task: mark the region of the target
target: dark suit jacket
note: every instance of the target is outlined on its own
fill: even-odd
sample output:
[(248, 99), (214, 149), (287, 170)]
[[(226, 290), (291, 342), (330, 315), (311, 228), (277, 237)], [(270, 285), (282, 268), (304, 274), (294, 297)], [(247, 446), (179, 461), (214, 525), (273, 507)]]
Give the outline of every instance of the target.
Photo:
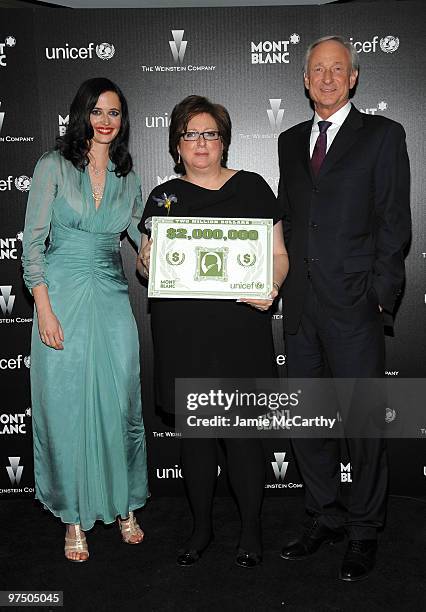
[(332, 142), (316, 180), (311, 173), (309, 149), (312, 120), (298, 124), (281, 134), (278, 141), (280, 171), (279, 200), (283, 210), (284, 237), (289, 254), (290, 270), (283, 287), (285, 330), (290, 333), (295, 333), (300, 322), (306, 290), (308, 286), (307, 271), (308, 265), (313, 285), (320, 300), (340, 328), (352, 330), (377, 315), (377, 308), (380, 303), (386, 311), (392, 312), (404, 281), (404, 249), (410, 237), (409, 176), (409, 165), (405, 141), (405, 133), (401, 125), (384, 117), (361, 114), (354, 106)]

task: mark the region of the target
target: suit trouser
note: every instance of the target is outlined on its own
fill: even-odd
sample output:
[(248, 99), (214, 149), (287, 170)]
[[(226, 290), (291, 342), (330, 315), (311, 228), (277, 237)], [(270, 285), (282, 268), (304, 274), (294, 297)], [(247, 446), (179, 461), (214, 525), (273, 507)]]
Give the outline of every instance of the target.
[[(346, 438), (352, 470), (352, 482), (350, 496), (345, 509), (339, 500), (340, 479), (341, 443), (339, 439), (293, 439), (292, 444), (305, 485), (305, 503), (308, 513), (315, 515), (319, 521), (331, 528), (345, 527), (351, 539), (374, 539), (385, 518), (388, 471), (385, 441), (381, 438)], [(347, 331), (339, 329), (321, 305), (310, 282), (299, 329), (296, 334), (286, 334), (286, 344), (288, 376), (292, 378), (319, 378), (324, 376), (326, 367), (333, 378), (380, 378), (384, 376), (385, 359), (383, 322), (380, 314), (354, 331)]]

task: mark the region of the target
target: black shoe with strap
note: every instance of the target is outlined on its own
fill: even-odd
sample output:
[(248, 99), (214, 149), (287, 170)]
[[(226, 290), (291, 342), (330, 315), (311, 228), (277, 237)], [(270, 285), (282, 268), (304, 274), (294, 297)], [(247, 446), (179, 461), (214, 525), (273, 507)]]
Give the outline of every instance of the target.
[(377, 540), (373, 539), (367, 540), (350, 540), (343, 560), (339, 576), (341, 580), (352, 582), (367, 578), (374, 568), (377, 548)]
[(322, 544), (332, 544), (343, 540), (345, 532), (331, 529), (320, 523), (317, 519), (313, 519), (305, 529), (301, 537), (297, 540), (284, 547), (281, 552), (281, 557), (288, 560), (301, 560), (310, 556), (318, 550)]

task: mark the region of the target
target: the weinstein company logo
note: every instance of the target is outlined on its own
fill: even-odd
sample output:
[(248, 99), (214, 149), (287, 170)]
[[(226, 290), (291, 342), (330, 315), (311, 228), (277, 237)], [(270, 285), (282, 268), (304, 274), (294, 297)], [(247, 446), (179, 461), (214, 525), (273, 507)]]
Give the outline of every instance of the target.
[(275, 477), (277, 481), (284, 481), (288, 467), (289, 463), (285, 460), (286, 452), (274, 452), (275, 461), (271, 462)]
[[(6, 112), (0, 112), (0, 134), (2, 129), (5, 113)], [(0, 102), (0, 108), (1, 106), (1, 100)]]
[[(31, 136), (19, 136), (11, 135), (1, 136), (5, 115), (5, 111), (0, 111), (0, 142), (33, 142), (35, 137)], [(0, 102), (0, 109), (1, 107), (1, 100)]]
[(145, 72), (192, 72), (215, 71), (216, 67), (215, 65), (201, 65), (183, 64), (188, 45), (188, 41), (183, 39), (184, 35), (184, 30), (171, 30), (173, 40), (168, 41), (169, 45), (174, 61), (174, 65), (141, 65), (142, 70)]
[(184, 30), (171, 30), (173, 40), (168, 42), (169, 43), (175, 63), (176, 64), (180, 63), (181, 65), (183, 62), (187, 45), (187, 41), (183, 41)]
[(281, 103), (281, 99), (269, 99), (270, 105), (270, 109), (267, 109), (267, 113), (269, 120), (270, 125), (272, 130), (279, 132), (283, 118), (284, 114), (284, 109), (280, 108)]
[(0, 308), (3, 314), (3, 316), (10, 315), (12, 312), (15, 300), (15, 296), (11, 294), (12, 286), (0, 286)]
[(20, 457), (8, 457), (10, 466), (6, 466), (6, 468), (10, 481), (12, 485), (19, 485), (21, 480), (24, 467), (19, 465)]

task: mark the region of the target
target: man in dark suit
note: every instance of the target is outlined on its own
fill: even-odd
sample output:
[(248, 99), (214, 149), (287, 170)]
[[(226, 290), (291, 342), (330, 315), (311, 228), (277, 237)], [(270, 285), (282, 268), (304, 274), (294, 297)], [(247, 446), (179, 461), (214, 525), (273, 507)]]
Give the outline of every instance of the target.
[[(315, 108), (313, 119), (294, 126), (279, 136), (280, 181), (279, 198), (282, 206), (285, 240), (289, 254), (290, 270), (283, 287), (284, 318), (288, 371), (290, 378), (319, 378), (327, 372), (336, 378), (376, 378), (384, 376), (385, 362), (383, 316), (392, 313), (404, 281), (404, 249), (410, 237), (409, 168), (404, 131), (401, 125), (384, 117), (361, 114), (349, 101), (349, 95), (358, 78), (358, 56), (352, 46), (339, 36), (320, 38), (307, 49), (304, 83)], [(342, 580), (353, 581), (367, 577), (374, 566), (377, 543), (377, 531), (384, 523), (388, 474), (385, 444), (381, 438), (347, 439), (352, 469), (351, 495), (344, 510), (339, 499), (340, 467), (340, 441), (336, 439), (294, 439), (293, 447), (305, 484), (305, 504), (311, 519), (301, 537), (283, 548), (281, 556), (287, 560), (304, 558), (315, 552), (322, 544), (338, 541), (346, 529), (349, 539), (340, 574)]]

